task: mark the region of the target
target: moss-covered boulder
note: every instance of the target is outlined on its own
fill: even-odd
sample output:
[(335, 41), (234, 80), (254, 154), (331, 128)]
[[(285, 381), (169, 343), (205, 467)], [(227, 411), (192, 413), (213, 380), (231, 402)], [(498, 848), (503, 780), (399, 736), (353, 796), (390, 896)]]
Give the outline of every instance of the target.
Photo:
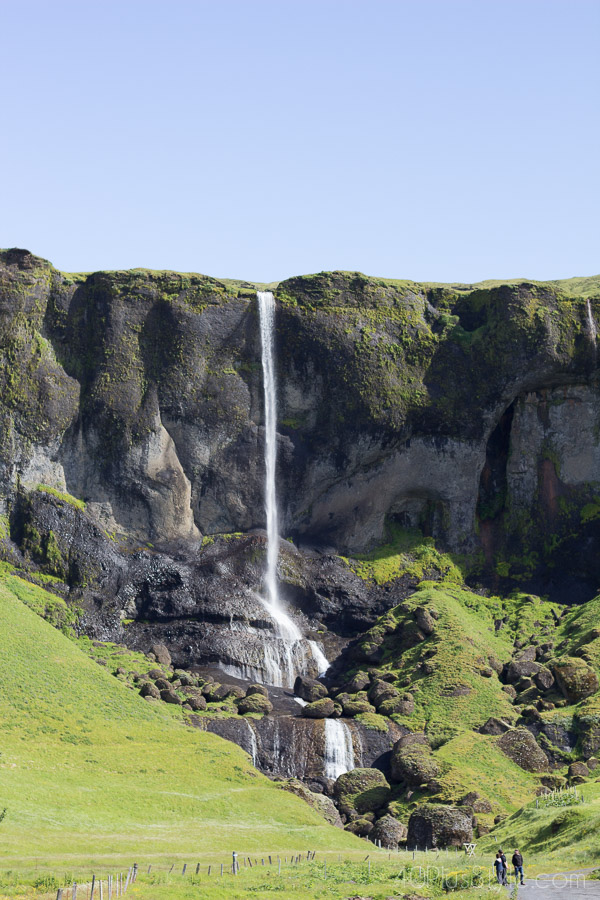
[(376, 712), (375, 707), (370, 704), (366, 699), (349, 698), (342, 702), (343, 715), (347, 717), (353, 717), (362, 714)]
[(348, 814), (356, 812), (362, 814), (373, 812), (385, 806), (391, 798), (391, 789), (383, 773), (379, 769), (365, 768), (358, 768), (339, 776), (334, 785), (334, 795), (338, 803), (338, 807), (343, 813)]
[(235, 702), (239, 713), (243, 715), (250, 713), (256, 713), (266, 715), (272, 712), (273, 706), (270, 700), (262, 694), (256, 693), (237, 699)]
[(246, 691), (246, 696), (249, 696), (253, 694), (261, 694), (268, 698), (269, 694), (268, 690), (266, 686), (262, 684), (251, 684)]
[(396, 850), (402, 844), (406, 844), (408, 833), (408, 827), (388, 813), (377, 820), (370, 835), (370, 839), (376, 843), (381, 842), (381, 846), (387, 849)]
[(331, 698), (325, 696), (325, 698), (309, 703), (302, 708), (302, 715), (307, 718), (318, 719), (326, 718), (332, 716), (336, 710), (334, 702)]
[(320, 814), (331, 825), (341, 828), (343, 825), (340, 815), (333, 802), (330, 798), (322, 794), (311, 791), (300, 781), (294, 778), (277, 781), (277, 786), (284, 790), (294, 794), (304, 800), (309, 806)]
[(349, 821), (344, 827), (345, 830), (359, 837), (366, 837), (373, 831), (374, 827), (373, 823), (369, 819), (362, 817)]
[(413, 694), (406, 692), (396, 697), (386, 699), (380, 703), (378, 710), (379, 714), (386, 716), (391, 716), (395, 714), (406, 716), (414, 714), (415, 704)]
[(368, 691), (368, 697), (371, 703), (379, 710), (379, 706), (386, 700), (399, 698), (401, 692), (392, 684), (386, 681), (377, 679), (373, 682)]
[(294, 694), (309, 703), (315, 702), (328, 696), (328, 690), (322, 682), (305, 675), (299, 675), (296, 679), (294, 685)]
[(418, 807), (411, 815), (408, 824), (407, 849), (443, 848), (450, 846), (461, 847), (463, 843), (472, 841), (473, 834), (472, 818), (468, 810), (455, 807), (438, 805), (426, 805)]
[(393, 746), (391, 760), (391, 768), (392, 780), (416, 787), (429, 784), (437, 779), (441, 773), (441, 769), (432, 754), (430, 746), (425, 734), (410, 734), (399, 739)]
[(526, 727), (517, 727), (505, 732), (497, 740), (497, 744), (504, 754), (511, 759), (524, 770), (530, 772), (546, 772), (549, 767), (548, 759), (537, 743), (531, 732)]
[(563, 657), (552, 661), (551, 667), (558, 686), (567, 700), (572, 703), (577, 703), (595, 693), (599, 688), (598, 676), (593, 668), (583, 660), (576, 657)]
[(160, 699), (160, 691), (158, 687), (150, 682), (146, 682), (141, 686), (140, 693), (141, 697), (152, 697), (156, 699)]

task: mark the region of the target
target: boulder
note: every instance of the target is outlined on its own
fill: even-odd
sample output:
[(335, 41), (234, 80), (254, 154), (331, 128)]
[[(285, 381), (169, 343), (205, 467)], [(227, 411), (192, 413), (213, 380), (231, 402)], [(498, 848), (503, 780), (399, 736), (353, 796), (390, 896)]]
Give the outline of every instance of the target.
[(513, 701), (517, 697), (517, 692), (513, 685), (504, 685), (502, 689)]
[(346, 691), (351, 694), (361, 691), (369, 684), (369, 674), (365, 671), (362, 670), (357, 672), (345, 686)]
[(583, 660), (575, 657), (564, 657), (552, 663), (552, 670), (560, 691), (569, 702), (576, 703), (596, 692), (600, 686), (595, 670)]
[(461, 847), (463, 843), (472, 841), (473, 835), (473, 828), (470, 814), (464, 809), (449, 806), (425, 805), (419, 807), (411, 814), (408, 826), (407, 849), (415, 848), (420, 849), (453, 846)]
[(383, 701), (396, 698), (400, 696), (400, 691), (393, 685), (386, 681), (378, 679), (372, 683), (368, 691), (368, 697), (371, 702), (377, 709)]
[(423, 607), (418, 607), (413, 613), (417, 626), (424, 635), (429, 636), (435, 631), (435, 620), (429, 611)]
[(374, 827), (372, 823), (368, 819), (361, 817), (351, 821), (344, 826), (344, 830), (348, 831), (353, 834), (360, 837), (365, 837), (371, 833)]
[(413, 695), (407, 692), (397, 697), (387, 699), (381, 702), (378, 708), (378, 712), (382, 715), (389, 716), (396, 714), (408, 716), (414, 714), (415, 705)]
[(333, 790), (334, 795), (338, 802), (338, 808), (347, 815), (351, 810), (361, 814), (373, 812), (382, 807), (389, 801), (391, 794), (391, 789), (383, 773), (379, 769), (365, 768), (358, 768), (339, 776), (334, 785)]
[(163, 677), (159, 677), (155, 681), (156, 686), (159, 691), (172, 689), (172, 684), (168, 680)]
[(403, 782), (413, 788), (433, 782), (439, 777), (441, 770), (432, 755), (430, 746), (424, 734), (413, 734), (405, 736), (394, 744), (390, 763), (393, 781)]
[(505, 680), (510, 684), (516, 685), (523, 677), (530, 677), (538, 673), (542, 667), (538, 662), (526, 659), (513, 659), (506, 668), (505, 673)]
[(394, 850), (398, 849), (399, 845), (406, 843), (408, 832), (407, 826), (402, 823), (391, 815), (387, 814), (377, 820), (369, 838), (375, 842), (381, 841), (381, 846), (388, 849)]
[(206, 710), (207, 706), (206, 700), (202, 694), (198, 694), (187, 698), (187, 701), (192, 711), (201, 711)]
[(581, 762), (575, 762), (570, 764), (568, 770), (568, 776), (572, 779), (575, 775), (583, 778), (589, 777), (590, 773), (589, 767), (585, 763)]
[(367, 700), (361, 700), (350, 698), (342, 702), (343, 715), (349, 717), (353, 717), (362, 713), (376, 713), (375, 707), (370, 704)]
[(266, 686), (262, 684), (251, 684), (246, 691), (246, 696), (250, 696), (253, 694), (261, 694), (268, 698), (269, 694), (268, 690)]
[(250, 713), (254, 713), (267, 715), (272, 712), (273, 706), (270, 700), (262, 694), (255, 693), (236, 700), (235, 702), (239, 713), (243, 715)]
[(494, 717), (490, 717), (479, 729), (480, 733), (487, 735), (492, 735), (497, 736), (504, 733), (512, 727), (502, 719)]
[(166, 666), (170, 666), (172, 661), (170, 653), (166, 645), (160, 642), (152, 644), (149, 652), (153, 653), (156, 660), (159, 664)]
[(326, 718), (333, 715), (335, 711), (335, 706), (334, 701), (330, 698), (327, 697), (322, 699), (309, 703), (302, 709), (302, 714), (304, 717), (316, 719)]
[(316, 793), (308, 789), (302, 782), (295, 778), (277, 782), (277, 787), (294, 794), (302, 799), (317, 812), (331, 825), (341, 828), (343, 827), (341, 817), (332, 800), (321, 792)]
[(326, 687), (319, 681), (304, 675), (301, 675), (296, 678), (294, 685), (294, 694), (309, 703), (311, 703), (327, 697), (328, 691)]
[(526, 771), (533, 772), (546, 772), (549, 767), (548, 759), (529, 730), (524, 727), (516, 727), (506, 732), (498, 738), (497, 743), (499, 747), (505, 755)]
[(160, 691), (160, 697), (162, 701), (168, 703), (172, 704), (181, 705), (182, 701), (172, 688)]
[(160, 690), (155, 685), (150, 682), (145, 682), (142, 686), (140, 690), (140, 695), (143, 697), (151, 697), (156, 699), (160, 699)]
[(542, 691), (550, 690), (554, 685), (554, 677), (551, 672), (547, 667), (544, 666), (533, 676), (533, 680), (538, 689)]

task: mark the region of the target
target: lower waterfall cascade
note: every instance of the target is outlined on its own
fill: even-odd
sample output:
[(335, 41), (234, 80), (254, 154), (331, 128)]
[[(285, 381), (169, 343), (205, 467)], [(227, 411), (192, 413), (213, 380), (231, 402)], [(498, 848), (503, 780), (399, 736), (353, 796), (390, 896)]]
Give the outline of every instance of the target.
[(326, 718), (324, 721), (325, 737), (324, 770), (325, 778), (336, 779), (342, 774), (351, 770), (355, 767), (352, 734), (348, 725), (337, 719)]

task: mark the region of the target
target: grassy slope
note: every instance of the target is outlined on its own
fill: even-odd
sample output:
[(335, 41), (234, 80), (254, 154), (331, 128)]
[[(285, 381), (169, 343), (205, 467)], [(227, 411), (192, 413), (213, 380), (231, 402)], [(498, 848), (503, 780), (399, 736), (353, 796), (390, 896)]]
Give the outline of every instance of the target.
[(579, 866), (591, 866), (600, 864), (600, 784), (593, 783), (577, 787), (583, 794), (586, 802), (580, 806), (558, 808), (536, 809), (534, 804), (530, 804), (517, 812), (494, 831), (494, 836), (498, 838), (498, 845), (493, 837), (482, 840), (482, 847), (494, 848), (499, 845), (512, 848), (525, 847), (530, 861), (546, 867), (545, 871), (560, 871)]
[[(294, 849), (302, 847), (349, 848), (357, 846), (356, 838), (328, 826), (299, 799), (278, 789), (253, 769), (244, 753), (230, 743), (183, 726), (180, 712), (162, 704), (155, 706), (140, 698), (81, 652), (75, 644), (25, 606), (10, 588), (10, 579), (0, 583), (0, 720), (3, 724), (0, 745), (0, 808), (8, 808), (1, 829), (0, 862), (6, 865), (40, 859), (52, 867), (87, 863), (92, 859), (119, 860), (186, 857), (209, 851)], [(40, 603), (52, 598), (36, 587)]]

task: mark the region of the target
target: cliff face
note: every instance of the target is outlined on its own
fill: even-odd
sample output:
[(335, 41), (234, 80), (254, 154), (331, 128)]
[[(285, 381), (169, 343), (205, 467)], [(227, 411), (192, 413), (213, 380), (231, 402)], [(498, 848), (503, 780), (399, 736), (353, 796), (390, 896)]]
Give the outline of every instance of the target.
[[(544, 545), (559, 551), (576, 524), (586, 528), (592, 521), (600, 470), (596, 328), (600, 299), (573, 297), (554, 285), (516, 284), (473, 290), (370, 279), (358, 274), (332, 273), (292, 279), (277, 287), (277, 358), (279, 385), (279, 485), (284, 533), (303, 543), (347, 553), (363, 552), (382, 540), (386, 520), (419, 527), (453, 551), (482, 553), (489, 569), (531, 579), (544, 563)], [(25, 251), (6, 251), (0, 258), (0, 421), (3, 434), (0, 485), (5, 512), (20, 484), (26, 491), (41, 483), (83, 498), (92, 517), (107, 530), (154, 542), (196, 538), (201, 534), (240, 532), (263, 526), (263, 443), (260, 350), (254, 289), (197, 275), (130, 271), (67, 277)], [(514, 542), (527, 542), (528, 559), (517, 559)]]

